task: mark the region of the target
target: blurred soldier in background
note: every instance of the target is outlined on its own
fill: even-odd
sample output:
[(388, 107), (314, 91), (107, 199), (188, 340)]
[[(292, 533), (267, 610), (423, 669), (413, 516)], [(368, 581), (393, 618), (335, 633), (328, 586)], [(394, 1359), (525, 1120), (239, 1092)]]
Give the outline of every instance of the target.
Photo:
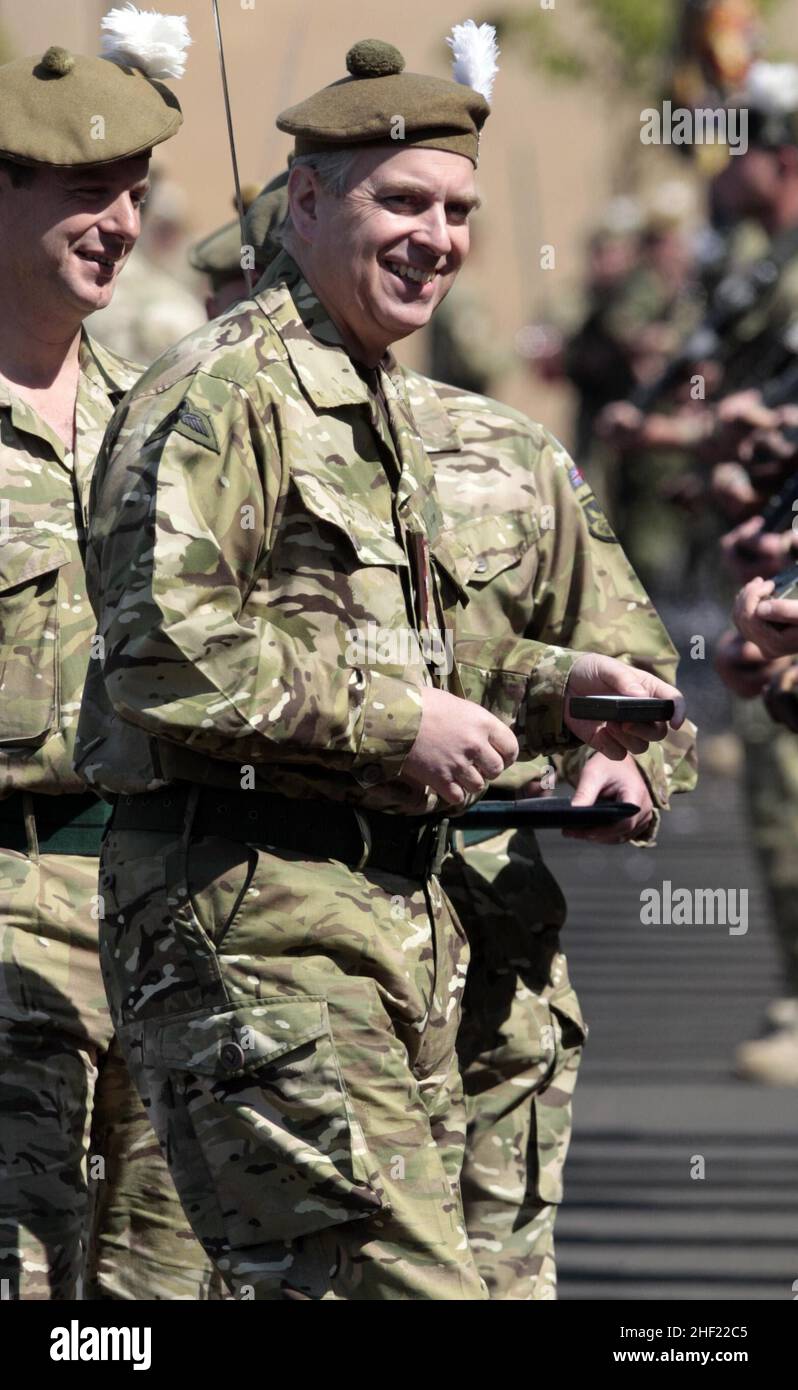
[[(637, 263), (619, 287), (605, 315), (606, 332), (626, 361), (629, 374), (627, 393), (653, 382), (701, 315), (700, 287), (695, 278), (695, 259), (687, 225), (693, 210), (690, 189), (681, 182), (669, 181), (650, 199), (639, 240)], [(647, 587), (659, 594), (680, 584), (691, 567), (690, 534), (684, 515), (674, 510), (667, 494), (690, 464), (679, 447), (654, 454), (644, 449), (625, 449), (616, 456), (609, 508), (623, 546)]]
[[(0, 662), (4, 674), (0, 718), (0, 889), (2, 896), (0, 991), (0, 1246), (4, 1297), (75, 1299), (85, 1250), (84, 1297), (123, 1298), (202, 1298), (211, 1268), (190, 1230), (113, 1034), (101, 978), (97, 937), (104, 906), (98, 894), (98, 853), (108, 809), (73, 770), (72, 755), (82, 687), (95, 630), (82, 562), (89, 491), (97, 452), (114, 409), (139, 376), (139, 368), (97, 345), (80, 326), (92, 310), (105, 310), (139, 233), (139, 207), (146, 195), (150, 148), (174, 135), (182, 121), (178, 100), (156, 77), (181, 75), (185, 21), (125, 11), (123, 30), (138, 29), (143, 43), (153, 22), (176, 31), (174, 61), (147, 64), (107, 21), (103, 58), (87, 58), (53, 46), (40, 58), (20, 59), (0, 67), (0, 226), (2, 230), (0, 356), (3, 488), (0, 555)], [(104, 112), (102, 138), (92, 138), (98, 111)], [(88, 1179), (95, 1180), (90, 1240)]]
[(628, 355), (613, 333), (611, 326), (612, 311), (638, 265), (640, 218), (639, 205), (631, 198), (612, 200), (602, 220), (589, 237), (586, 250), (587, 264), (579, 325), (566, 337), (563, 354), (564, 373), (577, 390), (579, 396), (574, 449), (575, 458), (596, 491), (598, 466), (594, 428), (596, 417), (605, 404), (627, 394), (634, 382)]
[(516, 336), (517, 349), (542, 381), (570, 380), (578, 399), (574, 438), (574, 456), (605, 509), (610, 505), (613, 483), (611, 450), (595, 435), (595, 421), (603, 406), (630, 391), (634, 379), (625, 349), (615, 340), (607, 321), (639, 259), (640, 209), (636, 199), (625, 197), (612, 200), (587, 241), (585, 280), (574, 295), (559, 297), (557, 323), (528, 323)]
[(465, 282), (460, 279), (433, 318), (428, 329), (428, 374), (436, 379), (476, 393), (486, 394), (508, 364), (509, 354), (497, 346), (496, 333), (492, 325), (490, 307), (474, 285), (473, 273), (481, 252), (480, 232), (477, 224), (471, 227), (471, 248)]
[(247, 285), (244, 271), (245, 257), (250, 256), (249, 267), (256, 282), (281, 249), (279, 241), (275, 239), (274, 231), (287, 214), (287, 187), (288, 173), (287, 169), (273, 178), (259, 194), (254, 187), (242, 190), (243, 207), (246, 214), (245, 244), (242, 248), (242, 226), (237, 218), (197, 242), (189, 251), (189, 262), (194, 269), (208, 277), (210, 291), (205, 300), (207, 319), (216, 317), (247, 294)]

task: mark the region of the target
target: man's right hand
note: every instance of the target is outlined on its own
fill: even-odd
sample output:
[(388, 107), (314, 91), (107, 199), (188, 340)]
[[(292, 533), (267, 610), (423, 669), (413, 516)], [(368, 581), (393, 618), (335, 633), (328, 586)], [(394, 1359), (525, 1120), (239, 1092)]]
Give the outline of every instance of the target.
[(726, 562), (737, 578), (745, 582), (758, 577), (767, 578), (775, 576), (789, 565), (793, 557), (793, 532), (789, 530), (782, 532), (771, 532), (762, 530), (762, 516), (753, 516), (724, 535), (720, 540), (721, 551)]
[(596, 432), (602, 440), (619, 449), (630, 449), (639, 445), (646, 418), (633, 404), (627, 401), (615, 401), (603, 407), (596, 420)]
[(649, 673), (613, 658), (593, 653), (580, 655), (572, 667), (566, 689), (566, 711), (563, 721), (578, 738), (615, 762), (625, 758), (627, 753), (640, 754), (646, 751), (650, 742), (662, 740), (669, 730), (666, 721), (643, 723), (604, 722), (573, 719), (568, 711), (570, 696), (631, 696), (674, 700), (674, 712), (670, 725), (677, 730), (684, 721), (686, 711), (684, 698), (677, 689)]
[(727, 630), (718, 641), (714, 659), (714, 665), (725, 685), (743, 700), (756, 698), (784, 665), (784, 659), (773, 661), (765, 657), (756, 644), (750, 641), (734, 630)]
[(459, 806), (464, 804), (467, 796), (482, 792), (486, 784), (496, 778), (517, 759), (519, 748), (515, 736), (497, 717), (477, 704), (436, 688), (424, 688), (421, 693), (422, 717), (417, 737), (402, 767), (401, 778), (419, 787), (428, 787), (450, 805)]

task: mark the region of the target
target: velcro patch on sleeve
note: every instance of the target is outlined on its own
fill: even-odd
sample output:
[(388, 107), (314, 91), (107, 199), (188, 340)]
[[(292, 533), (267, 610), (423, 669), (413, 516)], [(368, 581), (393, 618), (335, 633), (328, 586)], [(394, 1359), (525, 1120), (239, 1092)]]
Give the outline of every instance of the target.
[(592, 491), (586, 490), (579, 499), (585, 515), (589, 533), (596, 539), (603, 542), (618, 544), (617, 538)]

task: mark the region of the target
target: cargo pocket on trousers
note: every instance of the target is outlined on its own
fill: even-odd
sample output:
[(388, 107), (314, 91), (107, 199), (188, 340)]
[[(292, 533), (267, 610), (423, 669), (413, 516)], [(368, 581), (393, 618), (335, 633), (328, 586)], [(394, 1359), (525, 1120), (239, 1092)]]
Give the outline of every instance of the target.
[(530, 1161), (535, 1163), (535, 1189), (541, 1202), (558, 1205), (563, 1200), (563, 1172), (572, 1129), (572, 1098), (581, 1047), (586, 1035), (576, 995), (570, 990), (559, 999), (549, 1001), (555, 1058), (550, 1080), (534, 1097), (531, 1122), (533, 1132), (530, 1136)]
[(287, 997), (145, 1025), (144, 1066), (169, 1075), (176, 1105), (184, 1106), (216, 1194), (227, 1240), (235, 1247), (296, 1238), (354, 1220), (368, 1218), (386, 1210), (382, 1195), (372, 1184), (370, 1161), (362, 1131), (347, 1095), (330, 1028), (325, 999)]

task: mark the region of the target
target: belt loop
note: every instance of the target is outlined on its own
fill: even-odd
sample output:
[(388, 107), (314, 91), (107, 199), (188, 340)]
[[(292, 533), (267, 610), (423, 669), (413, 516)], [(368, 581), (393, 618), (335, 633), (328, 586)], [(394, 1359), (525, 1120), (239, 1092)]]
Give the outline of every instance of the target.
[(449, 832), (450, 822), (448, 818), (443, 818), (436, 828), (432, 841), (433, 849), (429, 870), (430, 876), (439, 876), (441, 869), (449, 847)]
[(363, 845), (363, 852), (359, 861), (352, 867), (357, 871), (364, 869), (368, 863), (372, 848), (372, 843), (371, 832), (367, 817), (356, 807), (353, 807), (354, 816), (361, 834)]
[(22, 799), (23, 814), (29, 857), (36, 863), (39, 859), (39, 846), (34, 807), (33, 796), (27, 792), (22, 792)]
[(184, 824), (181, 839), (181, 848), (186, 849), (189, 843), (198, 807), (200, 796), (203, 789), (200, 784), (192, 783), (189, 787), (186, 799), (186, 808)]

